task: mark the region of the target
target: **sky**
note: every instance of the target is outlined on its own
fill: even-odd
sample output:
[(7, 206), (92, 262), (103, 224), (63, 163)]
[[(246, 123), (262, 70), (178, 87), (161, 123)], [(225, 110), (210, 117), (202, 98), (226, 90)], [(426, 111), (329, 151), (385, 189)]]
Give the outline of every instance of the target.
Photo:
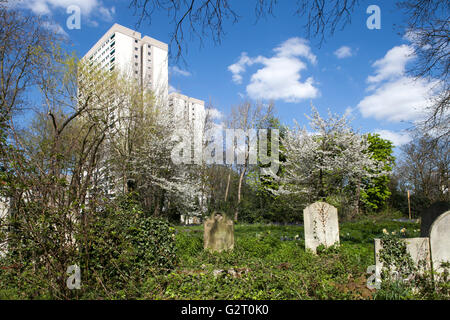
[[(172, 89), (210, 104), (224, 117), (229, 113), (231, 108), (246, 100), (267, 102), (273, 101), (282, 124), (292, 125), (294, 119), (305, 126), (308, 121), (304, 114), (310, 114), (313, 104), (324, 117), (329, 110), (334, 113), (346, 114), (352, 119), (352, 127), (362, 133), (374, 132), (391, 141), (398, 147), (410, 141), (412, 136), (406, 130), (425, 117), (424, 112), (437, 82), (433, 79), (414, 79), (405, 72), (414, 64), (415, 58), (409, 38), (404, 36), (403, 18), (392, 1), (365, 1), (353, 12), (351, 23), (342, 30), (337, 30), (320, 45), (318, 38), (307, 40), (305, 31), (302, 27), (304, 19), (294, 14), (294, 1), (279, 1), (272, 15), (256, 20), (254, 13), (254, 0), (240, 1), (230, 1), (240, 18), (237, 24), (227, 20), (224, 24), (225, 34), (220, 44), (215, 44), (210, 37), (204, 38), (202, 44), (196, 38), (188, 39), (183, 55), (184, 61), (174, 59), (175, 49), (171, 45), (169, 65), (169, 82)], [(138, 18), (128, 6), (129, 0), (17, 0), (23, 9), (48, 16), (52, 23), (48, 26), (57, 30), (69, 40), (68, 50), (75, 52), (81, 58), (113, 24), (117, 23), (169, 44), (175, 26), (166, 13), (156, 11), (150, 23), (146, 21), (137, 26)], [(69, 15), (66, 8), (75, 4), (82, 10), (80, 28), (69, 30), (66, 23)], [(370, 5), (377, 5), (380, 9), (380, 29), (368, 29), (366, 21), (373, 14), (365, 12)]]

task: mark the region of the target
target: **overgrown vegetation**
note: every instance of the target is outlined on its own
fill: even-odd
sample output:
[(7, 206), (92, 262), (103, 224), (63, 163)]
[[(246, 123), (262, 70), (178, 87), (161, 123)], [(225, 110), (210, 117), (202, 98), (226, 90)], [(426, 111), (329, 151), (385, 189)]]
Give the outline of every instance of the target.
[[(418, 138), (405, 147), (401, 165), (395, 167), (392, 142), (373, 134), (362, 134), (354, 130), (345, 116), (330, 114), (326, 120), (313, 107), (311, 118), (312, 135), (306, 128), (290, 128), (281, 124), (274, 111), (272, 104), (245, 102), (233, 108), (227, 122), (231, 128), (244, 132), (243, 145), (233, 145), (232, 162), (191, 165), (196, 155), (189, 153), (198, 142), (204, 148), (222, 144), (205, 134), (216, 126), (209, 117), (201, 118), (199, 141), (193, 142), (193, 125), (185, 130), (179, 130), (174, 111), (132, 77), (118, 70), (101, 68), (89, 60), (82, 60), (61, 50), (63, 42), (42, 18), (0, 5), (0, 205), (0, 298), (23, 299), (150, 299), (354, 299), (375, 297), (382, 298), (448, 298), (447, 274), (436, 284), (425, 277), (418, 292), (389, 280), (376, 296), (365, 285), (365, 268), (373, 263), (373, 238), (381, 236), (383, 228), (400, 227), (385, 219), (407, 215), (406, 191), (412, 189), (413, 217), (434, 200), (448, 200), (449, 144), (443, 139), (432, 139), (418, 130)], [(319, 248), (319, 256), (304, 250), (302, 209), (316, 200), (324, 200), (337, 207), (342, 224), (341, 235), (342, 245), (334, 248)], [(238, 223), (236, 230), (236, 251), (214, 255), (203, 251), (201, 227), (175, 228), (168, 223), (180, 222), (180, 217), (204, 216), (217, 209), (223, 210)], [(249, 132), (260, 129), (269, 134), (267, 152), (250, 162), (250, 149), (261, 148), (261, 137), (251, 141)], [(83, 277), (81, 290), (70, 290), (66, 283), (68, 266), (78, 266)], [(269, 156), (275, 156), (276, 171), (271, 177), (260, 173), (274, 163), (266, 161)], [(403, 257), (404, 247), (393, 241), (392, 257)], [(419, 234), (415, 226), (405, 224), (409, 236)], [(234, 156), (243, 158), (243, 163), (234, 162)], [(186, 162), (174, 161), (180, 155)], [(263, 225), (272, 222), (280, 225)]]
[[(131, 299), (450, 299), (448, 280), (433, 283), (427, 277), (420, 278), (419, 292), (396, 281), (384, 282), (381, 290), (372, 290), (367, 287), (368, 278), (367, 267), (374, 264), (373, 238), (382, 238), (384, 229), (398, 231), (404, 229), (407, 236), (419, 236), (418, 224), (394, 222), (389, 220), (375, 222), (369, 218), (363, 221), (341, 224), (341, 246), (318, 250), (317, 255), (305, 250), (303, 227), (297, 225), (285, 226), (254, 224), (237, 225), (235, 230), (236, 240), (235, 250), (231, 252), (213, 253), (203, 250), (203, 231), (201, 226), (168, 228), (159, 222), (153, 222), (153, 226), (160, 225), (158, 236), (149, 238), (164, 241), (164, 251), (177, 254), (176, 266), (173, 259), (164, 260), (164, 272), (156, 272), (159, 261), (154, 259), (153, 252), (143, 255), (138, 241), (128, 248), (120, 244), (111, 247), (111, 241), (123, 235), (139, 239), (136, 234), (147, 235), (145, 226), (138, 234), (134, 229), (116, 229), (117, 233), (113, 235), (109, 226), (104, 227), (105, 245), (98, 245), (96, 264), (90, 268), (99, 276), (86, 279), (86, 272), (82, 268), (82, 285), (80, 290), (74, 290), (76, 299), (97, 299), (101, 298), (120, 299), (124, 298)], [(5, 299), (24, 298), (54, 298), (50, 288), (44, 285), (47, 281), (43, 275), (32, 282), (22, 280), (30, 274), (26, 272), (19, 273), (13, 268), (5, 270), (2, 263), (0, 287), (0, 297)], [(174, 249), (170, 240), (173, 230), (175, 235)]]

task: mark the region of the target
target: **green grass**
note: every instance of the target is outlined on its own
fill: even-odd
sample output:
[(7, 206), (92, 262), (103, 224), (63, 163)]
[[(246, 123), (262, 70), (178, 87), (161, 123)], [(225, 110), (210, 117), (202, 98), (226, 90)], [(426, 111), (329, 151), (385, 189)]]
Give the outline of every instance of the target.
[[(203, 226), (176, 227), (175, 243), (178, 260), (174, 270), (164, 273), (151, 269), (145, 275), (125, 284), (118, 290), (110, 291), (106, 297), (101, 289), (86, 287), (76, 298), (80, 299), (206, 299), (239, 300), (256, 299), (386, 299), (449, 299), (450, 286), (448, 282), (434, 283), (425, 279), (422, 290), (416, 291), (400, 283), (388, 283), (378, 290), (367, 289), (367, 268), (374, 264), (374, 238), (381, 238), (384, 229), (390, 233), (406, 229), (401, 234), (406, 237), (418, 237), (420, 226), (415, 223), (406, 223), (369, 218), (355, 222), (340, 223), (340, 246), (321, 250), (316, 254), (305, 250), (304, 231), (303, 226), (292, 226), (252, 224), (236, 224), (235, 229), (235, 249), (229, 252), (213, 253), (203, 250)], [(15, 299), (23, 296), (22, 291), (34, 292), (32, 288), (19, 288), (12, 282), (0, 290), (0, 299)], [(47, 298), (41, 295), (35, 298)]]
[[(167, 276), (150, 277), (145, 283), (145, 293), (142, 298), (147, 299), (370, 299), (374, 293), (366, 287), (367, 267), (374, 264), (374, 256), (373, 239), (381, 236), (384, 228), (390, 232), (400, 232), (401, 228), (406, 228), (406, 236), (411, 237), (419, 236), (419, 225), (412, 223), (364, 220), (340, 225), (341, 246), (321, 252), (317, 255), (305, 250), (303, 226), (253, 225), (241, 224), (235, 225), (235, 248), (232, 252), (212, 253), (203, 250), (203, 226), (177, 227), (176, 243), (178, 256), (180, 260), (177, 268)], [(281, 241), (287, 237), (290, 241)]]

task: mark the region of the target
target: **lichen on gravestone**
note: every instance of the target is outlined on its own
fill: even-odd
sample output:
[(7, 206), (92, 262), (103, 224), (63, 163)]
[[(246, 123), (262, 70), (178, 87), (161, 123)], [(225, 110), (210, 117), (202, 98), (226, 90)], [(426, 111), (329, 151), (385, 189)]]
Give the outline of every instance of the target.
[(234, 224), (232, 220), (227, 217), (224, 213), (218, 212), (214, 212), (204, 223), (204, 249), (206, 249), (215, 252), (219, 252), (224, 251), (233, 250), (234, 246)]

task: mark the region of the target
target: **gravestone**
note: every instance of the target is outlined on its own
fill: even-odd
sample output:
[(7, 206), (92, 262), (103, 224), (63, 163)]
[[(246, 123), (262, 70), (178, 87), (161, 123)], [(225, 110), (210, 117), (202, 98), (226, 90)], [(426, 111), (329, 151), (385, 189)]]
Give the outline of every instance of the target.
[(430, 243), (432, 260), (433, 270), (439, 273), (444, 272), (444, 268), (440, 267), (442, 262), (450, 262), (450, 211), (447, 211), (438, 217), (434, 222), (431, 227), (430, 236)]
[(446, 201), (440, 201), (433, 204), (428, 208), (422, 212), (421, 217), (421, 228), (420, 226), (421, 233), (421, 237), (429, 237), (430, 235), (430, 230), (431, 226), (436, 219), (442, 214), (447, 211), (450, 210), (450, 202)]
[(337, 209), (335, 207), (324, 202), (316, 202), (303, 209), (304, 217), (305, 247), (311, 250), (315, 253), (318, 246), (322, 244), (326, 247), (329, 247), (335, 244), (339, 244), (339, 229)]
[[(419, 237), (415, 238), (406, 238), (401, 240), (405, 241), (407, 251), (410, 255), (412, 259), (415, 266), (419, 267), (419, 274), (423, 274), (424, 271), (432, 269), (431, 268), (430, 247), (429, 238), (425, 237)], [(377, 272), (382, 272), (383, 264), (380, 260), (380, 251), (383, 247), (380, 239), (375, 239), (375, 254), (376, 268)]]
[(216, 212), (211, 215), (211, 217), (204, 222), (204, 249), (208, 249), (212, 251), (220, 252), (224, 250), (232, 250), (234, 247), (234, 225), (232, 220), (226, 217), (226, 215), (222, 213), (216, 213)]

